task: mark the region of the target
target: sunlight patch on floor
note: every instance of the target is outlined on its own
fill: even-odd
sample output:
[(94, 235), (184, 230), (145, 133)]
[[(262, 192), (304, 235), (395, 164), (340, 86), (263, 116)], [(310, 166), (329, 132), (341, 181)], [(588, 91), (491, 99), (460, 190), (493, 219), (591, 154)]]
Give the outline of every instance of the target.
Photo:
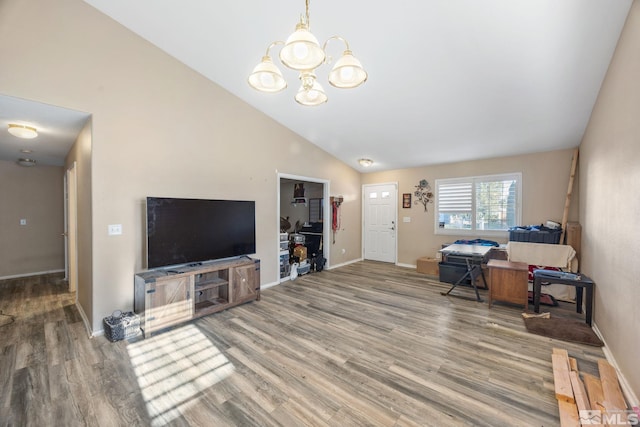
[(193, 325), (187, 325), (128, 345), (127, 348), (148, 413), (152, 420), (153, 427), (166, 425), (178, 417), (198, 401), (200, 393), (226, 378), (234, 372), (234, 366), (211, 342), (204, 334)]

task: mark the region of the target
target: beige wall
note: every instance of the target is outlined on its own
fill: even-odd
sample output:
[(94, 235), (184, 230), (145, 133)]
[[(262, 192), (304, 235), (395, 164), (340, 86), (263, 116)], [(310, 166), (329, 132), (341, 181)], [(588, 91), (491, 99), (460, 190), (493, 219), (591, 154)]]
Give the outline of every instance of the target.
[[(0, 277), (20, 276), (36, 273), (64, 270), (64, 242), (62, 236), (64, 230), (63, 199), (63, 168), (55, 166), (22, 167), (13, 162), (0, 161)], [(20, 225), (20, 219), (26, 219), (26, 225)]]
[[(420, 180), (425, 178), (435, 192), (435, 180), (439, 179), (518, 172), (522, 173), (523, 212), (521, 225), (541, 224), (549, 220), (562, 221), (570, 174), (573, 149), (489, 159), (365, 174), (362, 179), (363, 184), (398, 182), (398, 264), (415, 265), (418, 258), (426, 256), (434, 257), (442, 244), (452, 242), (458, 239), (486, 238), (504, 244), (508, 239), (507, 232), (501, 237), (486, 237), (481, 235), (469, 237), (434, 234), (435, 219), (434, 214), (435, 203), (427, 204), (427, 213), (421, 204), (414, 204), (408, 209), (402, 208), (402, 193), (413, 193)], [(577, 179), (574, 184), (569, 220), (578, 221)], [(403, 217), (410, 217), (410, 223), (403, 222)]]
[[(337, 264), (358, 258), (360, 253), (360, 178), (357, 172), (283, 127), (111, 20), (80, 0), (13, 0), (0, 2), (0, 57), (14, 56), (0, 67), (0, 92), (91, 113), (93, 118), (91, 149), (92, 223), (92, 297), (91, 322), (95, 330), (101, 330), (101, 319), (116, 309), (131, 309), (133, 301), (133, 278), (135, 271), (143, 268), (143, 215), (144, 197), (152, 196), (247, 199), (256, 201), (257, 221), (257, 257), (261, 259), (261, 282), (266, 284), (278, 281), (279, 272), (277, 246), (279, 222), (277, 200), (278, 183), (277, 172), (330, 180), (331, 194), (343, 194), (350, 200), (342, 206), (345, 227), (337, 241), (346, 253), (331, 254), (331, 263)], [(122, 224), (123, 235), (107, 236), (108, 224)]]
[(580, 215), (583, 226), (582, 245), (582, 270), (596, 281), (595, 322), (605, 339), (607, 345), (636, 395), (640, 397), (640, 371), (637, 366), (640, 350), (640, 248), (638, 225), (640, 214), (640, 1), (635, 0), (632, 6), (594, 109), (581, 146), (580, 192), (581, 196)]
[(75, 163), (76, 177), (76, 189), (77, 199), (76, 203), (77, 221), (77, 266), (78, 270), (77, 283), (77, 299), (89, 321), (91, 321), (93, 313), (93, 257), (92, 238), (93, 234), (92, 225), (92, 200), (91, 153), (92, 148), (91, 141), (92, 120), (89, 119), (80, 133), (75, 143), (69, 152), (66, 159), (66, 169), (72, 168)]

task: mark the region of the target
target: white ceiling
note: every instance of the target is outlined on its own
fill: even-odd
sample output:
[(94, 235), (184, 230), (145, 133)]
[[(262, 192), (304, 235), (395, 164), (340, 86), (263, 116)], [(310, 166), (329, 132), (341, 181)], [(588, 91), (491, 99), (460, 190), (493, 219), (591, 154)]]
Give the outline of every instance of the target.
[[(316, 73), (330, 100), (320, 107), (302, 107), (292, 99), (299, 84), (296, 73), (281, 66), (290, 87), (280, 94), (260, 94), (249, 87), (245, 80), (272, 41), (287, 39), (306, 6), (303, 0), (238, 1), (234, 0), (85, 0), (85, 1), (298, 134), (362, 172), (356, 159), (368, 156), (376, 163), (367, 172), (575, 147), (580, 142), (632, 0), (407, 0), (396, 2), (353, 0), (315, 0), (310, 3), (311, 29), (321, 42), (335, 34), (347, 39), (355, 56), (362, 62), (370, 77), (360, 88), (349, 90), (332, 88), (325, 79), (330, 66), (323, 65)], [(328, 55), (338, 57), (343, 48), (337, 41), (328, 45)], [(279, 66), (277, 48), (270, 53)]]
[[(0, 149), (0, 160), (16, 161), (20, 158), (27, 158), (36, 160), (36, 164), (62, 166), (66, 156), (85, 124), (90, 114), (23, 99), (0, 95)], [(21, 139), (10, 134), (6, 131), (10, 123), (31, 126), (37, 128), (38, 136), (33, 139)], [(20, 152), (28, 149), (30, 153)]]

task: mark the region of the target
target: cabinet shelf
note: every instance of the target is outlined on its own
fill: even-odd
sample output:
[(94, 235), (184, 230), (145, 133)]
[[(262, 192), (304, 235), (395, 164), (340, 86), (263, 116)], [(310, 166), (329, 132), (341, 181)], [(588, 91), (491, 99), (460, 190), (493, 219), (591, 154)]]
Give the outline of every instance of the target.
[(209, 308), (216, 307), (223, 305), (228, 304), (228, 300), (221, 298), (216, 298), (214, 299), (210, 299), (198, 302), (195, 305), (195, 309), (196, 311), (209, 309)]
[(196, 281), (195, 286), (195, 291), (201, 291), (227, 285), (229, 284), (228, 280), (225, 280), (221, 278), (215, 278), (211, 279), (199, 281)]

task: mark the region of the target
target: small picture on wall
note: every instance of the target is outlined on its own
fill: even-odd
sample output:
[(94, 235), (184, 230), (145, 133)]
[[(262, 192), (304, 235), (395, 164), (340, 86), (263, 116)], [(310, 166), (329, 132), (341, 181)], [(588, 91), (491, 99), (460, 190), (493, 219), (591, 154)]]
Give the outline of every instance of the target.
[(410, 208), (411, 206), (411, 193), (403, 193), (403, 208)]

